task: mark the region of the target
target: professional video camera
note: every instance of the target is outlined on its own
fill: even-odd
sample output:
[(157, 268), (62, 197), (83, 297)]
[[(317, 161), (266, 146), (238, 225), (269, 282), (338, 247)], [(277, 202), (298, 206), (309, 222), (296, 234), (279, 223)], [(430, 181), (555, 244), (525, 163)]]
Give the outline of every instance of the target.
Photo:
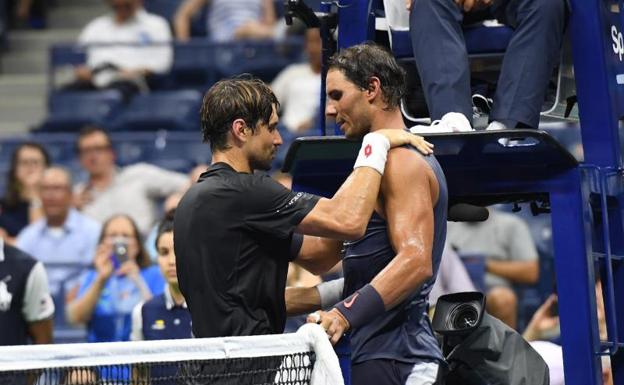
[(438, 300), (432, 323), (433, 330), (443, 336), (442, 349), (450, 369), (446, 379), (446, 385), (549, 385), (549, 373), (547, 365), (538, 353), (514, 330), (485, 312), (485, 296), (479, 292), (465, 292), (441, 296)]

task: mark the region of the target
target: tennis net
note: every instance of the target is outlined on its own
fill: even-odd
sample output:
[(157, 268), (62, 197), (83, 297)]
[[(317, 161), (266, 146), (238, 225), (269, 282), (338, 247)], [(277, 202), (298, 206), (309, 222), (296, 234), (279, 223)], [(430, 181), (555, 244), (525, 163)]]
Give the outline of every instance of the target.
[(338, 385), (344, 383), (337, 358), (324, 332), (318, 325), (309, 324), (301, 327), (297, 333), (278, 335), (154, 341), (53, 345), (9, 346), (0, 348), (0, 384), (7, 385), (207, 385), (253, 385), (260, 384), (307, 385)]

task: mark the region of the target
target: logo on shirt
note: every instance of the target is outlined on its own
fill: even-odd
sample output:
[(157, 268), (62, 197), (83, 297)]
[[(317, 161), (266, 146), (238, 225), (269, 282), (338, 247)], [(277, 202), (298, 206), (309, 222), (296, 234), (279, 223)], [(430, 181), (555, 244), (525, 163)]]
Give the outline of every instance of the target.
[(277, 214), (278, 213), (284, 209), (288, 208), (289, 207), (298, 201), (303, 195), (303, 193), (302, 192), (298, 192), (283, 208), (277, 210)]
[(11, 276), (9, 275), (0, 280), (0, 311), (7, 312), (10, 308), (11, 304), (13, 295), (8, 291), (8, 287), (6, 283), (11, 280)]
[(347, 301), (346, 299), (344, 302), (344, 306), (348, 309), (350, 309), (352, 305), (353, 305), (356, 299), (359, 295), (359, 293), (355, 293), (351, 298), (351, 299)]
[(154, 330), (164, 330), (166, 326), (165, 325), (165, 321), (161, 319), (158, 319), (151, 325), (151, 329)]
[(372, 146), (369, 144), (367, 144), (364, 149), (364, 155), (368, 158), (372, 153)]

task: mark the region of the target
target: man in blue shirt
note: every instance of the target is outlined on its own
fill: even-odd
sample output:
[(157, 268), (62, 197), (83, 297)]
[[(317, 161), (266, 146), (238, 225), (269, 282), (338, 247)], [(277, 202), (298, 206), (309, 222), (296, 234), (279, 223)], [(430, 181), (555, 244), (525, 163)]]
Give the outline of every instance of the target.
[(72, 278), (77, 278), (84, 268), (92, 263), (100, 231), (100, 224), (81, 214), (72, 208), (72, 185), (71, 176), (67, 170), (59, 167), (50, 167), (45, 171), (41, 184), (41, 197), (45, 217), (33, 223), (22, 230), (17, 239), (17, 247), (29, 254), (44, 264), (48, 273), (51, 295), (55, 297), (61, 294), (61, 287), (64, 283), (65, 289)]

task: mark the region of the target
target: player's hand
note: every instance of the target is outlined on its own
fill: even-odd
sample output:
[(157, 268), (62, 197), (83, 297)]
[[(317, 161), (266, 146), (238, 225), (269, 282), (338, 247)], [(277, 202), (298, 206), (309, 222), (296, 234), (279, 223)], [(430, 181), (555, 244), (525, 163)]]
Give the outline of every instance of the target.
[(414, 147), (423, 154), (426, 155), (432, 154), (434, 145), (428, 142), (422, 137), (418, 135), (413, 134), (408, 131), (397, 129), (382, 129), (374, 132), (384, 135), (389, 141), (391, 148), (406, 145), (410, 145)]
[(323, 329), (325, 330), (333, 346), (338, 342), (345, 332), (349, 330), (350, 326), (345, 317), (337, 309), (333, 309), (328, 312), (318, 311), (307, 316), (307, 323), (315, 323), (320, 324)]
[(405, 0), (405, 4), (407, 11), (411, 11), (412, 4), (413, 0)]

